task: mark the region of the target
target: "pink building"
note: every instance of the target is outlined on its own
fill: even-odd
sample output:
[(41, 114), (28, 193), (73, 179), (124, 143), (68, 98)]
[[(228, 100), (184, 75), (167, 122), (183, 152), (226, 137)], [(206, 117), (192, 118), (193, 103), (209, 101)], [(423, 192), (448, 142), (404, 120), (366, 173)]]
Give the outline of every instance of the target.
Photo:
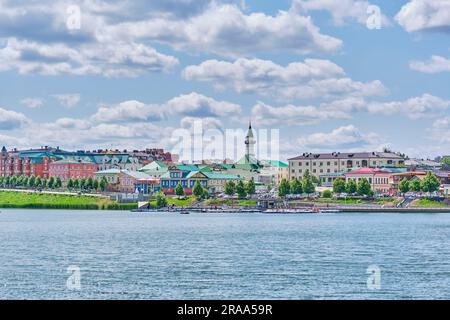
[(50, 177), (58, 178), (59, 177), (63, 182), (72, 179), (93, 178), (95, 173), (98, 169), (97, 165), (91, 162), (84, 161), (68, 160), (58, 160), (60, 161), (53, 162), (49, 164), (49, 173)]

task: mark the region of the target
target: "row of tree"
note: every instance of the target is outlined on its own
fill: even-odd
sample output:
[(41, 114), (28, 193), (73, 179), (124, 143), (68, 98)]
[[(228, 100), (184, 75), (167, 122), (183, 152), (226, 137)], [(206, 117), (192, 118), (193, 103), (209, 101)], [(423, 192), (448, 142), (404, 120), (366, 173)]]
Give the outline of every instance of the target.
[(349, 179), (346, 183), (343, 179), (339, 178), (333, 182), (333, 192), (337, 194), (344, 193), (353, 194), (357, 194), (360, 196), (366, 196), (373, 197), (374, 193), (370, 184), (369, 181), (365, 178), (360, 179), (357, 184), (354, 179)]
[(92, 177), (88, 177), (90, 178), (72, 179), (72, 178), (68, 180), (66, 185), (67, 189), (72, 190), (97, 191), (102, 191), (106, 190), (107, 184), (107, 179), (103, 178), (99, 180), (93, 179)]
[(256, 186), (253, 178), (252, 178), (247, 182), (245, 183), (241, 180), (236, 183), (232, 181), (229, 181), (225, 184), (224, 189), (224, 193), (227, 195), (232, 196), (236, 194), (237, 194), (238, 198), (241, 199), (245, 199), (248, 195), (252, 195), (256, 193)]
[(62, 186), (62, 182), (60, 178), (51, 177), (48, 179), (42, 179), (41, 177), (29, 176), (17, 176), (8, 176), (0, 177), (0, 186), (7, 188), (14, 188), (18, 187), (31, 188), (56, 189), (61, 188)]
[(429, 171), (422, 181), (416, 178), (416, 179), (409, 180), (405, 178), (399, 183), (399, 190), (402, 194), (410, 191), (413, 192), (434, 192), (439, 190), (440, 182), (436, 176)]
[(313, 178), (310, 174), (307, 169), (301, 180), (296, 178), (290, 181), (290, 182), (285, 179), (282, 179), (278, 187), (278, 194), (280, 197), (284, 197), (289, 194), (294, 195), (307, 194), (311, 194), (315, 192), (315, 183)]

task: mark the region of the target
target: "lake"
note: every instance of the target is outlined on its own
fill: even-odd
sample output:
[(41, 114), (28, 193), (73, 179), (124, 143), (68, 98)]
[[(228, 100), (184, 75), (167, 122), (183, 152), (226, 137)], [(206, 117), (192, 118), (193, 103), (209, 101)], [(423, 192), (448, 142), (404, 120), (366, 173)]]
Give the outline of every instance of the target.
[(0, 298), (5, 299), (450, 299), (450, 214), (339, 213), (335, 214), (289, 215), (240, 214), (212, 214), (198, 213), (187, 215), (160, 213), (146, 213), (86, 211), (13, 210), (0, 209)]

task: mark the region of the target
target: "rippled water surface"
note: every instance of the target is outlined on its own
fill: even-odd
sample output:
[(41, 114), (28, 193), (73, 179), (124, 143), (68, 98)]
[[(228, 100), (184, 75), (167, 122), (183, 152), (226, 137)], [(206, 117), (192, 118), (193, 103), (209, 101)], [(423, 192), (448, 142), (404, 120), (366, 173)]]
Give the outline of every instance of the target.
[[(227, 214), (193, 214), (189, 215), (116, 212), (13, 210), (2, 209), (0, 215), (0, 298), (7, 299), (270, 299), (435, 299), (450, 298), (450, 214), (357, 214), (297, 215)], [(381, 269), (381, 287), (378, 291), (367, 288), (367, 267), (375, 265)], [(66, 285), (69, 266), (79, 266), (81, 290), (69, 290)]]

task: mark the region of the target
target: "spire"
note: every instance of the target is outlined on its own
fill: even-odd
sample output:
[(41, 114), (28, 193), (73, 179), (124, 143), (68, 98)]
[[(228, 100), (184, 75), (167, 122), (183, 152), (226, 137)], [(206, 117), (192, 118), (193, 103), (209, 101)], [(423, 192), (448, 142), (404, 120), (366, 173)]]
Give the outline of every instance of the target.
[(251, 118), (249, 121), (249, 130), (251, 130), (252, 129)]

